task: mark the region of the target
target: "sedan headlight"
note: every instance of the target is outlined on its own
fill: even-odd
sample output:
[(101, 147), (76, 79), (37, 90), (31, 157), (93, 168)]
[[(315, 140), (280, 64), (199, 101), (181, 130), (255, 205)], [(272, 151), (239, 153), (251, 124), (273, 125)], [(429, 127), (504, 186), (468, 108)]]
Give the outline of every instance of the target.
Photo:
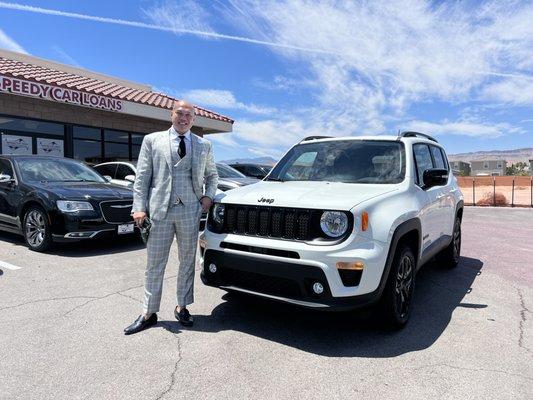
[(60, 211), (68, 213), (82, 211), (93, 211), (94, 209), (92, 205), (88, 202), (82, 201), (72, 201), (58, 200), (57, 202), (57, 206)]
[(213, 216), (213, 220), (218, 226), (222, 226), (224, 219), (225, 210), (225, 206), (223, 204), (219, 203), (215, 203), (213, 207), (213, 212), (212, 210)]
[(348, 218), (346, 214), (342, 212), (336, 211), (324, 211), (321, 217), (320, 221), (320, 225), (323, 232), (328, 236), (333, 238), (337, 238), (345, 234), (347, 230), (348, 226)]

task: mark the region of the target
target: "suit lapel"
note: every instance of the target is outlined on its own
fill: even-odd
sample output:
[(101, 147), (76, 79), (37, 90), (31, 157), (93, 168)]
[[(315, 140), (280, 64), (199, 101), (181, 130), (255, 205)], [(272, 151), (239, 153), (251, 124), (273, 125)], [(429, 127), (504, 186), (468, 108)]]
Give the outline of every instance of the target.
[(167, 134), (162, 136), (162, 147), (164, 156), (169, 167), (172, 172), (172, 156), (171, 152), (172, 150), (170, 142), (170, 131), (167, 131)]

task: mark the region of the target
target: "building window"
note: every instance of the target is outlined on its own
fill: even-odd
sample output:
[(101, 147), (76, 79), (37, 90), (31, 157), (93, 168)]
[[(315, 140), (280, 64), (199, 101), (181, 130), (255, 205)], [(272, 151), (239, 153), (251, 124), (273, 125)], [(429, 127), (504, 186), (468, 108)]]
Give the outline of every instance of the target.
[(95, 164), (103, 161), (102, 154), (101, 146), (101, 142), (94, 141), (88, 140), (84, 140), (74, 139), (73, 144), (74, 144), (73, 149), (73, 156), (75, 159), (87, 162), (89, 164)]
[(502, 162), (498, 162), (497, 164), (497, 168), (502, 168)]
[(489, 167), (489, 162), (483, 162), (483, 167), (484, 169), (488, 169)]
[(130, 159), (129, 154), (129, 145), (126, 143), (122, 143), (104, 142), (104, 157), (105, 161), (124, 161)]
[(92, 128), (79, 126), (74, 126), (73, 129), (73, 137), (76, 139), (87, 139), (101, 141), (101, 130), (96, 128)]
[(64, 136), (64, 124), (53, 123), (49, 122), (19, 118), (5, 117), (0, 117), (0, 131), (6, 130), (23, 132), (36, 133), (40, 135), (47, 135)]

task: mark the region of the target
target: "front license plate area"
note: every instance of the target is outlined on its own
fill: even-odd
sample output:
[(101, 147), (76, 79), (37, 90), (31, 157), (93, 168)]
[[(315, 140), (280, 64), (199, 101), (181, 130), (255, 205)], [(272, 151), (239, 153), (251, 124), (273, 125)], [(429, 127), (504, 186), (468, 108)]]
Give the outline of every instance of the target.
[(132, 233), (134, 230), (134, 224), (132, 223), (130, 224), (122, 224), (118, 225), (117, 231), (119, 235), (121, 234), (125, 234)]

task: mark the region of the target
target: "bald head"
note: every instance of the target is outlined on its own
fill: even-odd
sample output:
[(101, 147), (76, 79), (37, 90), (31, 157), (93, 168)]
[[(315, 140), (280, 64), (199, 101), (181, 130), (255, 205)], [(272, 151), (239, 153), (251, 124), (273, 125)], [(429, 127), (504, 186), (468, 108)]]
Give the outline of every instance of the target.
[(195, 117), (194, 106), (187, 101), (183, 100), (175, 100), (173, 106), (171, 114), (172, 123), (176, 131), (183, 134), (190, 130), (194, 122)]

